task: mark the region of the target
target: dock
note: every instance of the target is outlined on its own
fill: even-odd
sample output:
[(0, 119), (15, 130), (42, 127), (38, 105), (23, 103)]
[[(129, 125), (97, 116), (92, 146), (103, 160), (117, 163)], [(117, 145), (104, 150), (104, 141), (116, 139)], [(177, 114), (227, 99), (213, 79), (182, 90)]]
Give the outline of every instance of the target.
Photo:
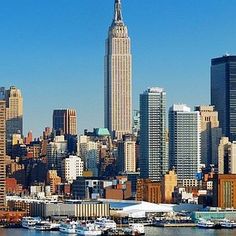
[(196, 224), (194, 223), (157, 223), (152, 226), (159, 227), (196, 227)]

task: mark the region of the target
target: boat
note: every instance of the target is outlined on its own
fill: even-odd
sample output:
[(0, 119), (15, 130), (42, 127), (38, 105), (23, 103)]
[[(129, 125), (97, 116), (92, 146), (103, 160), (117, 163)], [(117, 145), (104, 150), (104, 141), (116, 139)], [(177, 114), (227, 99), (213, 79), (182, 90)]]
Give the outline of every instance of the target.
[(73, 221), (71, 222), (64, 222), (60, 224), (59, 229), (60, 232), (68, 234), (72, 234), (76, 235), (76, 227), (78, 223)]
[(200, 218), (197, 224), (198, 227), (203, 228), (214, 228), (215, 226), (214, 222), (210, 221), (211, 220), (206, 220), (201, 218), (201, 220)]
[(97, 218), (96, 222), (95, 220), (95, 225), (97, 225), (99, 227), (103, 230), (111, 230), (109, 229), (115, 230), (116, 228), (116, 222), (113, 220), (112, 220), (105, 218)]
[(36, 223), (35, 228), (35, 230), (42, 231), (50, 231), (50, 223), (49, 222), (45, 222), (41, 221), (43, 222)]
[(39, 218), (29, 217), (23, 217), (21, 223), (22, 227), (28, 229), (34, 229), (36, 224), (40, 222), (40, 219)]
[(219, 222), (219, 223), (222, 228), (236, 228), (236, 222), (232, 221), (231, 221), (228, 219), (224, 219)]
[(78, 235), (85, 236), (97, 236), (102, 235), (102, 229), (101, 231), (100, 227), (93, 223), (90, 223), (86, 224), (78, 224), (76, 227), (76, 232)]
[(38, 223), (36, 223), (35, 228), (35, 230), (42, 231), (55, 231), (59, 230), (60, 224), (54, 223), (47, 221), (42, 221)]
[(143, 224), (139, 223), (133, 223), (135, 224), (130, 224), (129, 226), (130, 228), (134, 234), (135, 235), (145, 235), (145, 229)]

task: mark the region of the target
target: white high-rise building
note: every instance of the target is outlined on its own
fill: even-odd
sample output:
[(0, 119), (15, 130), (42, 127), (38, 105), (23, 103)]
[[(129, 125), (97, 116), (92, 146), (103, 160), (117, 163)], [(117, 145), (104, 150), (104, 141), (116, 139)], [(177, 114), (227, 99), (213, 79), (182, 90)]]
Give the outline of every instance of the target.
[(63, 158), (62, 165), (62, 177), (65, 181), (72, 182), (74, 181), (72, 180), (76, 180), (77, 177), (82, 176), (83, 176), (83, 170), (84, 164), (80, 157), (71, 155), (70, 156), (64, 159)]
[(199, 111), (191, 111), (190, 108), (183, 104), (174, 105), (170, 108), (169, 113), (169, 148), (170, 168), (175, 168), (177, 174), (178, 180), (193, 180), (195, 184), (196, 174), (200, 172), (201, 152), (201, 121)]
[(105, 83), (104, 90), (105, 88), (104, 99), (105, 105), (104, 109), (105, 127), (108, 128), (113, 137), (114, 138), (121, 139), (124, 134), (132, 133), (132, 59), (130, 45), (130, 39), (128, 35), (128, 31), (127, 27), (124, 23), (122, 16), (121, 5), (121, 0), (115, 0), (114, 18), (112, 23), (109, 29), (108, 36), (106, 43), (105, 66)]

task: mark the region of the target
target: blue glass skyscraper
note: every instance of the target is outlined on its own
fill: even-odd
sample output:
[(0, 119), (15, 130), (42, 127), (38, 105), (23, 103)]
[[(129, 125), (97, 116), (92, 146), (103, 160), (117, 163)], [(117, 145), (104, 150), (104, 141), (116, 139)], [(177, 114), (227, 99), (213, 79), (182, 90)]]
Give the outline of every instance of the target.
[(218, 112), (219, 116), (219, 122), (222, 129), (223, 135), (229, 137), (231, 141), (236, 140), (236, 56), (226, 55), (222, 57), (211, 59), (211, 104), (215, 106), (215, 108)]

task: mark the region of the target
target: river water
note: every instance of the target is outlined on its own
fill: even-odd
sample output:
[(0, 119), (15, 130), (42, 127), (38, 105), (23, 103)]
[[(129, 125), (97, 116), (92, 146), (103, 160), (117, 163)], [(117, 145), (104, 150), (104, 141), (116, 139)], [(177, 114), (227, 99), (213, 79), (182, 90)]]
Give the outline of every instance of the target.
[[(189, 228), (162, 228), (150, 227), (146, 227), (145, 230), (147, 236), (205, 236), (203, 235), (212, 236), (236, 236), (236, 229), (209, 229)], [(42, 232), (33, 230), (21, 229), (0, 229), (0, 236), (60, 236), (64, 235), (65, 236), (65, 234), (58, 232)]]

